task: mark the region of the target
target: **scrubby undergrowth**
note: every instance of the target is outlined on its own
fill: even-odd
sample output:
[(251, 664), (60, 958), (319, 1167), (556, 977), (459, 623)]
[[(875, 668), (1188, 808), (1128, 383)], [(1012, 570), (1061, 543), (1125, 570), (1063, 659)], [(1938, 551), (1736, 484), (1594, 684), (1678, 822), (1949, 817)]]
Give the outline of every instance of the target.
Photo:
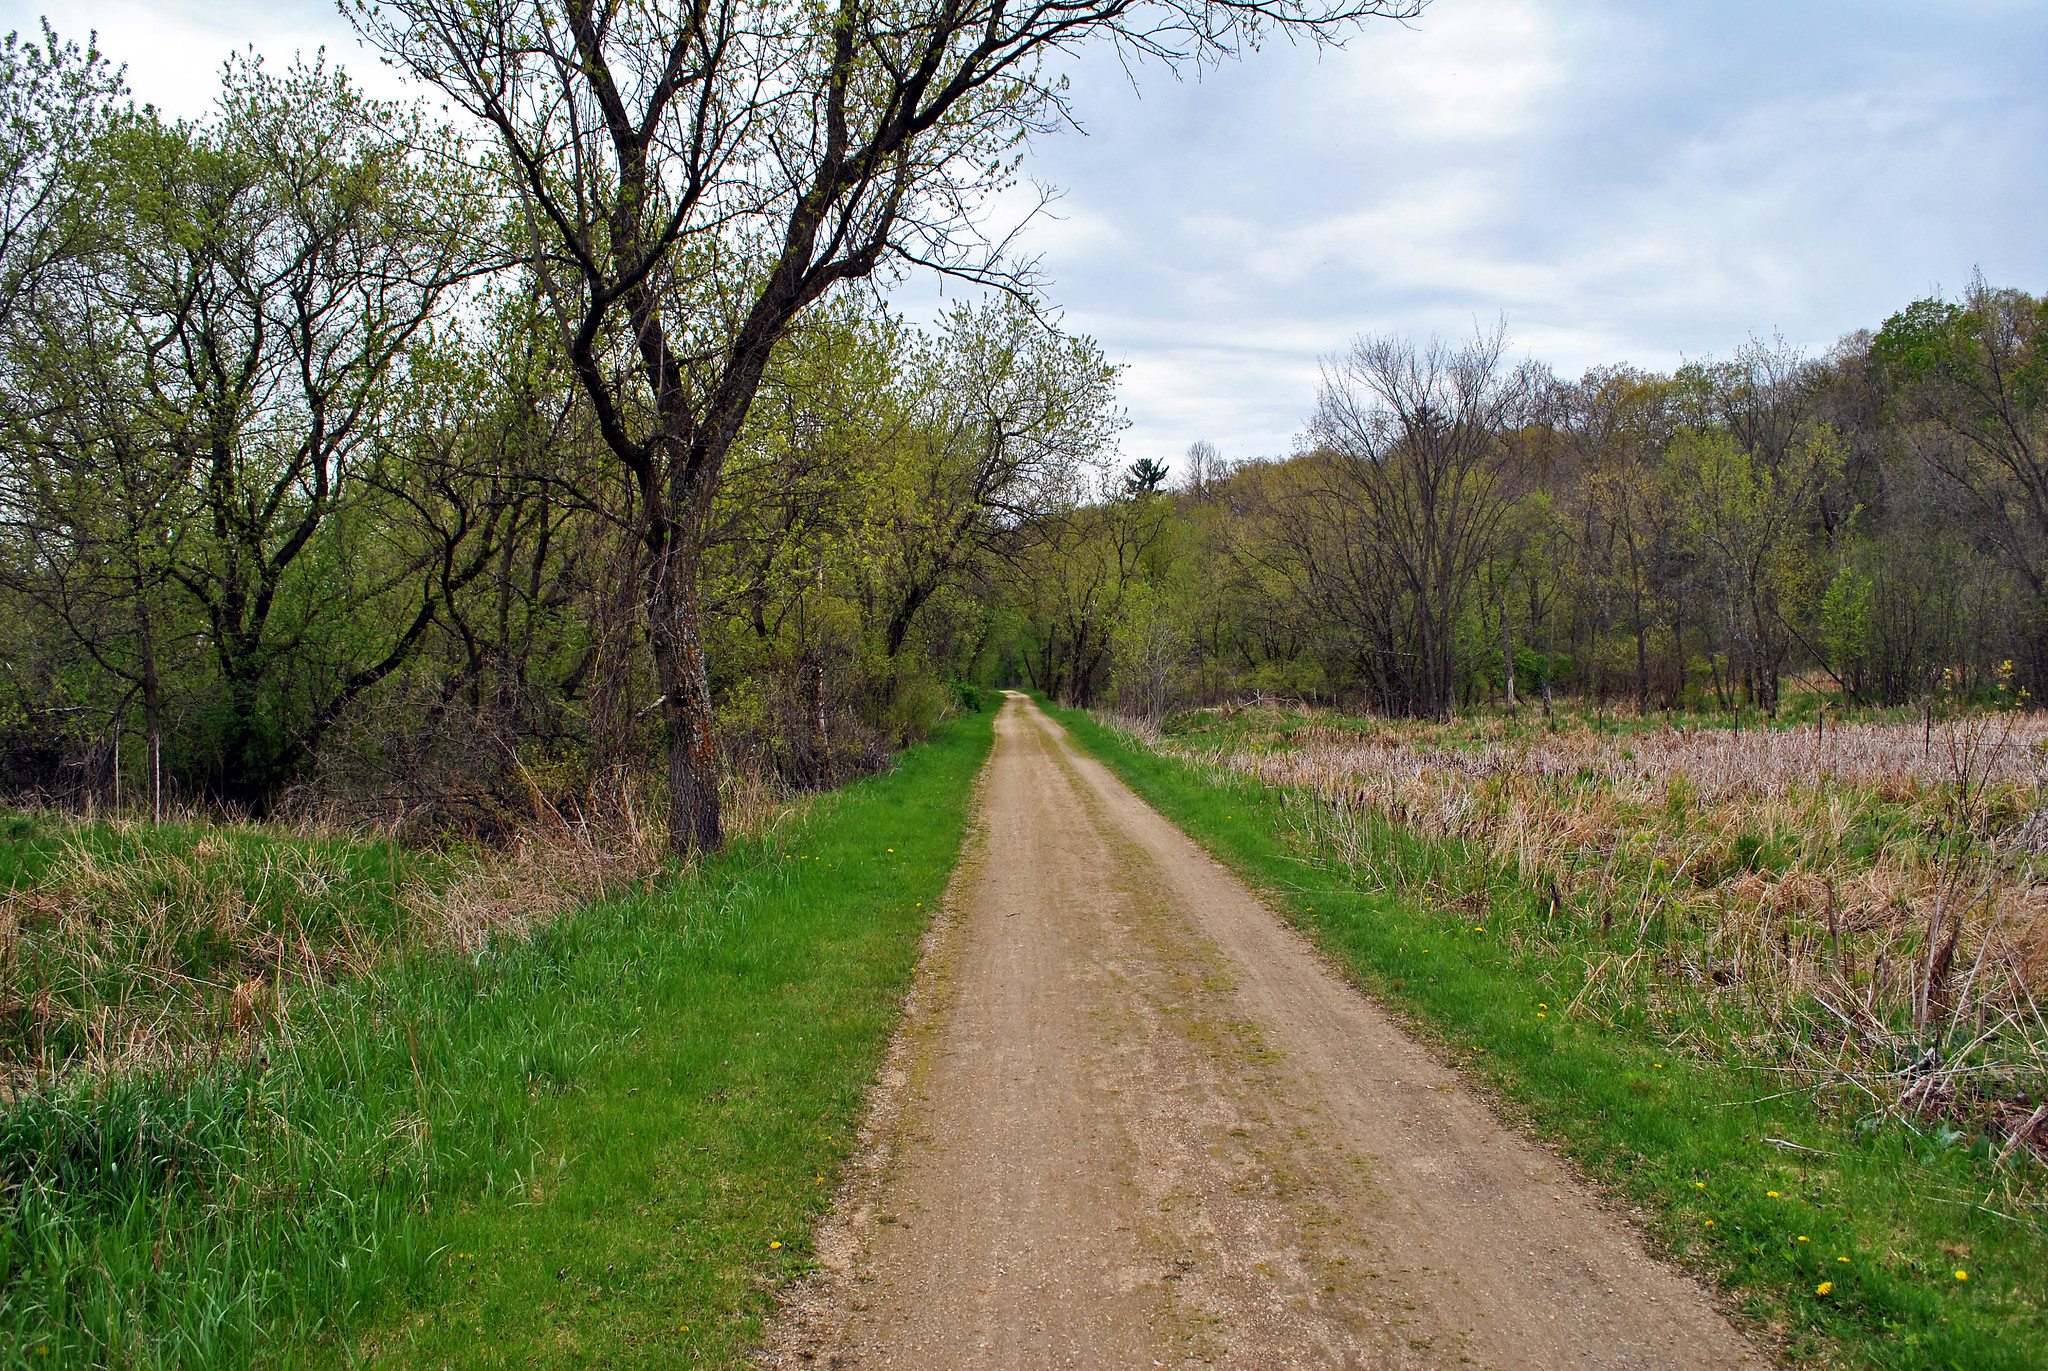
[(370, 971), (405, 951), (476, 950), (498, 935), (520, 936), (579, 902), (622, 892), (661, 869), (661, 848), (645, 831), (619, 823), (602, 828), (549, 815), (503, 845), (452, 844), (409, 849), (382, 836), (354, 837), (333, 828), (219, 822), (195, 815), (164, 825), (126, 816), (89, 820), (44, 811), (12, 813), (1, 820), (0, 861), (7, 889), (0, 908), (0, 1098), (51, 1088), (72, 1077), (188, 1070), (246, 1056), (287, 1015), (295, 996)]

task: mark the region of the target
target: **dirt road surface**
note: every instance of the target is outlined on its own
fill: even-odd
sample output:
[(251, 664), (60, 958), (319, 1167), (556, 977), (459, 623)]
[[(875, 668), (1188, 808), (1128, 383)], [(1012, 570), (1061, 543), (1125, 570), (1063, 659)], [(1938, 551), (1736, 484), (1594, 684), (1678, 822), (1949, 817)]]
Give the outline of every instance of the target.
[(891, 1368), (1358, 1367), (1704, 1368), (1765, 1365), (1691, 1280), (1648, 1257), (1632, 1229), (1600, 1207), (1552, 1156), (1501, 1125), (1456, 1076), (1332, 971), (1240, 882), (1087, 757), (1028, 699), (1012, 694), (1001, 712), (978, 825), (927, 954), (878, 1098), (866, 1153), (819, 1238), (819, 1271), (793, 1294), (762, 1356), (766, 1366)]

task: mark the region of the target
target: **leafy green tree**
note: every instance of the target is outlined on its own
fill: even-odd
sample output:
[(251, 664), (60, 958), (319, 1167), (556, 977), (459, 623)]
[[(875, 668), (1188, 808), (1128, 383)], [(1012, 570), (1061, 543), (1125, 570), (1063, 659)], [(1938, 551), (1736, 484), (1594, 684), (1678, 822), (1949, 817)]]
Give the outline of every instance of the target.
[(40, 43), (11, 31), (0, 45), (0, 330), (8, 326), (26, 299), (76, 280), (70, 273), (91, 241), (94, 223), (77, 202), (81, 182), (71, 172), (115, 117), (115, 102), (123, 92), (120, 75), (91, 41), (85, 48), (61, 41), (45, 20)]
[(1176, 517), (1170, 500), (1122, 495), (1113, 474), (1105, 473), (1099, 498), (1051, 524), (1018, 566), (1027, 632), (1023, 660), (1030, 683), (1065, 702), (1082, 705), (1093, 704), (1111, 683), (1117, 634), (1135, 597), (1145, 596), (1159, 569), (1153, 557)]
[(1990, 288), (1979, 275), (1961, 301), (1921, 300), (1888, 320), (1872, 342), (1870, 356), (1900, 418), (1911, 425), (1916, 451), (1964, 520), (2026, 586), (2033, 603), (2028, 627), (2027, 684), (2038, 697), (2048, 682), (2048, 326), (2048, 301), (2017, 290)]
[(1727, 429), (1681, 433), (1668, 457), (1673, 485), (1688, 512), (1688, 530), (1716, 589), (1726, 640), (1733, 645), (1732, 667), (1746, 684), (1750, 700), (1772, 713), (1777, 709), (1780, 676), (1793, 646), (1793, 630), (1787, 616), (1817, 600), (1816, 565), (1804, 535), (1815, 493), (1841, 466), (1843, 448), (1838, 436), (1822, 428), (1776, 465), (1746, 447)]
[(19, 311), (49, 333), (16, 327), (5, 400), (11, 438), (0, 488), (0, 524), (6, 534), (0, 584), (38, 606), (46, 632), (66, 638), (97, 668), (118, 683), (118, 696), (104, 702), (99, 732), (117, 748), (129, 706), (139, 700), (142, 710), (147, 786), (152, 813), (161, 816), (165, 802), (163, 751), (167, 682), (175, 673), (172, 660), (195, 640), (198, 627), (177, 601), (174, 576), (181, 540), (199, 508), (189, 466), (158, 428), (122, 320), (90, 305), (58, 310), (46, 299)]
[[(391, 560), (385, 433), (413, 353), (459, 286), (482, 269), (483, 202), (450, 134), (425, 127), (415, 113), (364, 98), (339, 74), (314, 65), (275, 78), (253, 62), (231, 62), (216, 114), (202, 124), (170, 124), (146, 108), (113, 120), (76, 164), (78, 212), (92, 214), (85, 270), (63, 291), (46, 292), (10, 331), (13, 423), (32, 439), (12, 448), (20, 490), (37, 492), (22, 519), (54, 537), (80, 529), (75, 560), (91, 562), (87, 525), (65, 519), (63, 509), (101, 490), (135, 555), (127, 560), (138, 615), (166, 580), (196, 613), (217, 672), (210, 771), (220, 794), (245, 805), (266, 805), (345, 707), (400, 666), (420, 646), (440, 595), (429, 553)], [(149, 663), (159, 633), (138, 620), (134, 655)], [(117, 675), (132, 672), (96, 645), (94, 654)], [(153, 667), (134, 667), (152, 700)], [(480, 569), (481, 547), (469, 553), (463, 575)]]
[(1858, 575), (1852, 566), (1844, 564), (1829, 582), (1819, 605), (1817, 641), (1825, 653), (1824, 664), (1852, 702), (1865, 694), (1864, 686), (1871, 636), (1872, 586), (1868, 579)]
[(1118, 368), (1106, 363), (1092, 339), (1062, 335), (1016, 299), (1001, 295), (980, 308), (956, 307), (937, 336), (920, 343), (908, 377), (915, 420), (885, 481), (889, 504), (879, 512), (878, 589), (884, 608), (886, 651), (899, 652), (920, 610), (935, 593), (990, 562), (1015, 557), (1044, 521), (1071, 507), (1084, 482), (1125, 422), (1114, 400)]
[(1229, 5), (1185, 0), (1091, 0), (1072, 6), (1012, 8), (1000, 3), (818, 6), (709, 0), (678, 7), (637, 0), (595, 8), (580, 0), (360, 0), (348, 9), (368, 39), (495, 132), (529, 222), (536, 268), (551, 290), (571, 361), (611, 452), (633, 475), (642, 526), (648, 629), (670, 727), (670, 840), (679, 852), (722, 844), (714, 715), (702, 596), (706, 535), (727, 464), (778, 346), (802, 314), (836, 288), (912, 264), (1017, 288), (1026, 283), (977, 232), (974, 207), (1011, 180), (1022, 139), (1067, 117), (1061, 89), (1044, 64), (1094, 38), (1171, 63), (1214, 59), (1277, 27), (1320, 39), (1365, 16), (1415, 14), (1413, 0), (1247, 0)]

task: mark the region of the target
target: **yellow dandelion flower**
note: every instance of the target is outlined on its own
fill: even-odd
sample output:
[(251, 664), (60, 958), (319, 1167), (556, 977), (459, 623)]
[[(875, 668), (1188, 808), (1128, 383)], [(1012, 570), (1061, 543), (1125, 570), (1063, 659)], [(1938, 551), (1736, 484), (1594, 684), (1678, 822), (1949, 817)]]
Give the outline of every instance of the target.
[(771, 1241), (768, 1246), (772, 1249), (778, 1249), (782, 1247), (781, 1241)]
[(1844, 1264), (1849, 1264), (1850, 1259), (1846, 1257), (1837, 1257), (1837, 1262)]
[(1653, 1069), (1663, 1069), (1663, 1063), (1653, 1063)]
[(1804, 1234), (1797, 1237), (1796, 1241), (1804, 1243), (1810, 1241)]
[(679, 1326), (679, 1331), (685, 1333), (689, 1332), (689, 1325), (684, 1324)]
[(1823, 1281), (1817, 1287), (1817, 1295), (1826, 1296), (1831, 1292), (1834, 1284), (1830, 1281)]
[(1704, 1183), (1700, 1183), (1696, 1182), (1695, 1185), (1696, 1189), (1704, 1190)]
[(1968, 1273), (1966, 1270), (1958, 1269), (1954, 1272), (1955, 1279), (1960, 1282), (1968, 1280)]
[(1705, 1225), (1710, 1227), (1715, 1225), (1715, 1220), (1711, 1219), (1705, 1220)]
[(1771, 1191), (1767, 1191), (1767, 1197), (1774, 1198), (1780, 1198), (1780, 1192), (1773, 1190)]

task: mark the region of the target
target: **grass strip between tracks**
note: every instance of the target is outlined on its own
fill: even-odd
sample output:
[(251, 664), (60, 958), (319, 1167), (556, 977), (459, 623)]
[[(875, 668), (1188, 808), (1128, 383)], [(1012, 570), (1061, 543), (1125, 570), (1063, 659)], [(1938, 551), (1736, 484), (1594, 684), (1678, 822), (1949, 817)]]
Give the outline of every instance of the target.
[[(1900, 1128), (1848, 1129), (1824, 1123), (1799, 1097), (1771, 1099), (1772, 1081), (1680, 1056), (1649, 1032), (1567, 1016), (1553, 986), (1584, 978), (1584, 966), (1541, 965), (1502, 946), (1499, 920), (1535, 916), (1536, 898), (1502, 893), (1484, 931), (1458, 911), (1355, 885), (1343, 866), (1302, 848), (1284, 793), (1243, 777), (1161, 756), (1082, 711), (1047, 706), (1050, 713), (1137, 793), (1249, 881), (1380, 1002), (1400, 1012), (1541, 1136), (1552, 1139), (1612, 1195), (1636, 1207), (1655, 1247), (1715, 1279), (1769, 1344), (1788, 1361), (1907, 1368), (2031, 1368), (2048, 1364), (2048, 1245), (2026, 1219), (1988, 1214), (1966, 1199), (1980, 1162)], [(1411, 844), (1417, 861), (1429, 861), (1426, 843), (1389, 831), (1383, 841)]]
[(822, 797), (793, 828), (730, 852), (708, 866), (669, 917), (597, 909), (577, 916), (590, 942), (561, 989), (594, 1040), (616, 1043), (579, 1072), (571, 1087), (533, 1100), (525, 1123), (530, 1147), (510, 1184), (444, 1209), (433, 1226), (438, 1252), (408, 1298), (337, 1350), (333, 1360), (371, 1366), (731, 1366), (757, 1338), (774, 1289), (806, 1266), (811, 1226), (830, 1201), (915, 964), (920, 939), (958, 857), (972, 787), (992, 741), (991, 712), (958, 719), (937, 740), (903, 754), (895, 770)]

